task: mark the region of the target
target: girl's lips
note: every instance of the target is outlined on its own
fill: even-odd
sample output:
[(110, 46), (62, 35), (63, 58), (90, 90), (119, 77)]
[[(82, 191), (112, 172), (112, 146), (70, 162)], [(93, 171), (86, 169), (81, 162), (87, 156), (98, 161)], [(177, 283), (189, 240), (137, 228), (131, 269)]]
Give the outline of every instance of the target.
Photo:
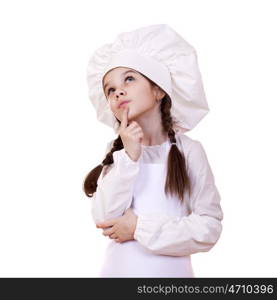
[(129, 103), (131, 101), (124, 101), (124, 102), (120, 104), (119, 108), (122, 108), (124, 105)]

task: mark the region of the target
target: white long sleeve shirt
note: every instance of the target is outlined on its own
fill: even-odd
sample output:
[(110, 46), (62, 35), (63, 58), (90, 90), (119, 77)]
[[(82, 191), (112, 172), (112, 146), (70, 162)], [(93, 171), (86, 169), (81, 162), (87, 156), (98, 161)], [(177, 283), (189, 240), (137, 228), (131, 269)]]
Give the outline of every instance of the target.
[[(185, 155), (187, 171), (191, 181), (192, 194), (185, 193), (185, 202), (181, 204), (180, 200), (173, 196), (164, 196), (164, 181), (166, 173), (167, 156), (170, 149), (170, 142), (167, 141), (160, 145), (148, 146), (142, 146), (142, 153), (138, 161), (134, 161), (129, 157), (124, 148), (113, 153), (114, 161), (112, 165), (104, 167), (97, 183), (98, 187), (91, 200), (92, 216), (96, 223), (112, 218), (122, 216), (127, 209), (131, 206), (138, 217), (134, 238), (137, 243), (153, 255), (166, 255), (176, 257), (188, 256), (194, 253), (208, 251), (215, 245), (221, 235), (223, 214), (220, 204), (220, 197), (208, 159), (202, 144), (182, 133), (176, 135), (177, 146)], [(106, 152), (110, 151), (112, 141), (107, 146)], [(125, 242), (116, 244), (123, 246)]]

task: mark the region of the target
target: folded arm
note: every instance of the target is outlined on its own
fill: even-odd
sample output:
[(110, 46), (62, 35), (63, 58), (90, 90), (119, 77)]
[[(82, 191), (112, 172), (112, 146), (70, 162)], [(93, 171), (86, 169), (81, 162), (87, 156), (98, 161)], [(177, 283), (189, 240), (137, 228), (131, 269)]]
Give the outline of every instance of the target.
[(95, 223), (102, 222), (112, 218), (122, 216), (127, 209), (131, 206), (134, 184), (139, 171), (139, 161), (133, 161), (128, 155), (123, 147), (121, 150), (113, 152), (114, 163), (108, 166), (104, 166), (97, 182), (97, 188), (91, 199), (91, 211), (93, 219)]

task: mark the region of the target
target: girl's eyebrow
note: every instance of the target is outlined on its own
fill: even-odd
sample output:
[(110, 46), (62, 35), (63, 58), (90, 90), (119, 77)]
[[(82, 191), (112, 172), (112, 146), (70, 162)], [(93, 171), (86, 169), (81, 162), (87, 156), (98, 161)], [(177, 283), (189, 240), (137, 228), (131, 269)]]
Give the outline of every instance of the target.
[[(122, 77), (126, 74), (130, 72), (133, 73), (137, 73), (137, 72), (130, 70), (124, 72), (121, 74), (121, 78)], [(105, 83), (104, 88), (104, 92), (106, 88), (109, 83), (109, 81)]]

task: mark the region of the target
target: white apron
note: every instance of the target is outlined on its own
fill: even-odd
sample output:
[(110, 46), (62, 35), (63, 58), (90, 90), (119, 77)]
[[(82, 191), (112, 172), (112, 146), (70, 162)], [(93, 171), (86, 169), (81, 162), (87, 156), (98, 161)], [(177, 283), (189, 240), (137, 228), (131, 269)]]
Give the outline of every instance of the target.
[[(182, 256), (182, 257), (163, 255), (152, 254), (150, 251), (135, 240), (128, 241), (121, 243), (110, 240), (106, 250), (104, 263), (100, 272), (100, 277), (194, 277), (190, 256)], [(187, 214), (186, 209), (181, 204), (180, 200), (164, 193), (164, 187), (166, 176), (166, 164), (162, 163), (146, 163), (140, 162), (140, 170), (134, 186), (133, 199), (131, 207), (136, 215), (151, 213), (162, 214), (166, 214), (170, 216), (182, 216)]]

